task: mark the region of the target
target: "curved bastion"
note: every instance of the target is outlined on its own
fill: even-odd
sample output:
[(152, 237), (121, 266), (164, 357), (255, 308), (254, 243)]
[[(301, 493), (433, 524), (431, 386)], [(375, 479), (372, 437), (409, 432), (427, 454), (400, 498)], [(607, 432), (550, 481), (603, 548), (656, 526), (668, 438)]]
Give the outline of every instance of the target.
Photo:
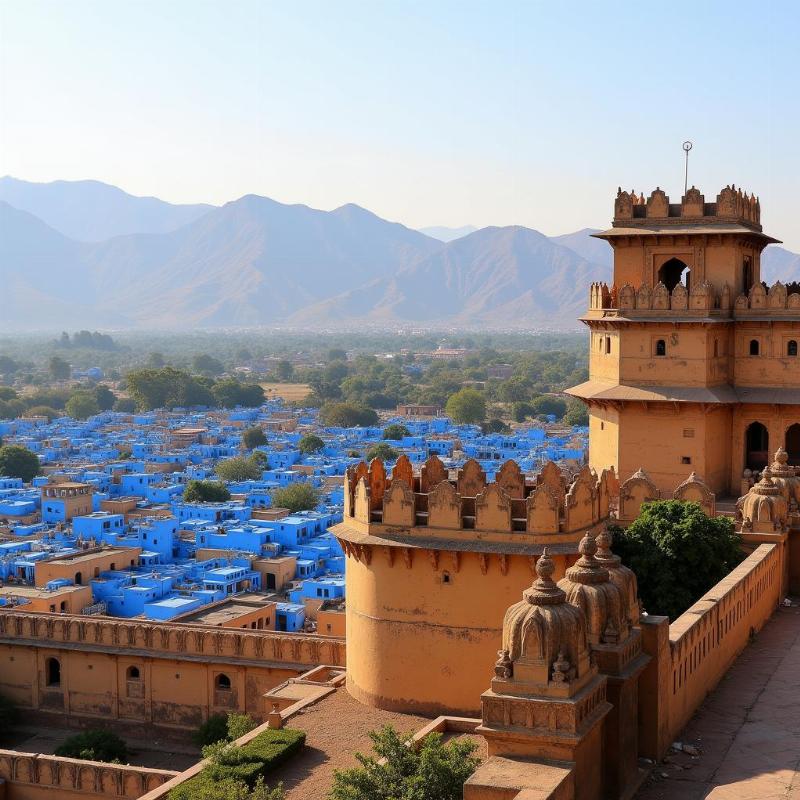
[(569, 481), (555, 464), (548, 462), (537, 476), (525, 475), (513, 460), (502, 465), (492, 483), (474, 459), (451, 473), (436, 456), (431, 456), (416, 474), (406, 456), (401, 456), (389, 475), (379, 459), (350, 468), (345, 477), (345, 521), (332, 529), (347, 554), (347, 688), (358, 701), (385, 709), (427, 714), (449, 713), (476, 714), (489, 671), (501, 646), (503, 613), (533, 581), (537, 559), (546, 545), (559, 579), (578, 558), (579, 543), (587, 532), (596, 535), (606, 527), (612, 499), (620, 493), (614, 470), (604, 470), (600, 476), (586, 466)]

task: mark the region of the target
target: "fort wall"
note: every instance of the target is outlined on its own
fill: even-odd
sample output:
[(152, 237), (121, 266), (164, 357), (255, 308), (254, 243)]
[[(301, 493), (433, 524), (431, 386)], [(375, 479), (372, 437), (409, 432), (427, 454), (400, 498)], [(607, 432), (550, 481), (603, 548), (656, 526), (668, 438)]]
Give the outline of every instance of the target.
[(150, 624), (142, 622), (19, 612), (0, 612), (0, 691), (22, 707), (73, 717), (109, 719), (183, 729), (195, 727), (211, 714), (235, 711), (263, 719), (268, 710), (264, 708), (263, 693), (317, 664), (345, 665), (345, 642), (331, 637), (292, 635), (253, 630), (212, 628), (182, 624)]
[(0, 750), (0, 800), (86, 800), (92, 798), (123, 798), (133, 800), (158, 787), (175, 777), (176, 772), (125, 765), (105, 763), (5, 750)]

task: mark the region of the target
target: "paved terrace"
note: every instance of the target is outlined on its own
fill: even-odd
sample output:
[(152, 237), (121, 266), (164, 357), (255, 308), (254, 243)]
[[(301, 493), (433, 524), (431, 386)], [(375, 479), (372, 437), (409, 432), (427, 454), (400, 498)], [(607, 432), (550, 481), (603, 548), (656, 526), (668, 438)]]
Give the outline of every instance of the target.
[(671, 751), (666, 763), (656, 765), (649, 781), (637, 795), (637, 800), (800, 800), (800, 691), (800, 605), (793, 599), (793, 606), (780, 608), (749, 647), (745, 649), (715, 690), (705, 701), (679, 737), (680, 743), (698, 748), (699, 755)]

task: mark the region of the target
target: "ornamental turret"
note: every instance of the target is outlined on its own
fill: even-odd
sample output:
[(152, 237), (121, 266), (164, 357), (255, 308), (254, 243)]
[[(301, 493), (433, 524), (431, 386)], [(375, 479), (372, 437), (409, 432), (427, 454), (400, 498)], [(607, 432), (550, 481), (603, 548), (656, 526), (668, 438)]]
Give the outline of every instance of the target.
[(625, 607), (629, 623), (632, 627), (638, 624), (641, 612), (637, 579), (635, 573), (621, 563), (621, 558), (610, 550), (613, 542), (613, 535), (607, 528), (596, 537), (597, 551), (595, 555), (596, 560), (608, 571), (610, 581), (621, 591), (625, 600)]
[(787, 530), (788, 510), (788, 503), (782, 492), (781, 486), (773, 480), (771, 468), (767, 467), (763, 471), (761, 480), (753, 486), (747, 494), (740, 498), (737, 504), (737, 517), (741, 523), (742, 532), (766, 533), (781, 532)]

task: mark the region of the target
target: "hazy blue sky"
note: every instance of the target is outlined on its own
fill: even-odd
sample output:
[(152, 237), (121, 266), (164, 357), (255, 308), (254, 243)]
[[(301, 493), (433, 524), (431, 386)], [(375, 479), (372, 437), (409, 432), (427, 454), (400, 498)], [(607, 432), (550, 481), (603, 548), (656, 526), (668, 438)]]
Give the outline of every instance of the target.
[(617, 184), (647, 191), (659, 184), (676, 199), (683, 187), (682, 140), (695, 140), (689, 179), (711, 196), (730, 181), (760, 194), (767, 229), (800, 251), (798, 188), (800, 181), (800, 4), (793, 2), (511, 2), (343, 0), (269, 2), (244, 0), (0, 0), (0, 173), (32, 180), (95, 178), (176, 202), (224, 202), (250, 192), (327, 209), (352, 201), (409, 226), (522, 223), (551, 234), (609, 222)]

